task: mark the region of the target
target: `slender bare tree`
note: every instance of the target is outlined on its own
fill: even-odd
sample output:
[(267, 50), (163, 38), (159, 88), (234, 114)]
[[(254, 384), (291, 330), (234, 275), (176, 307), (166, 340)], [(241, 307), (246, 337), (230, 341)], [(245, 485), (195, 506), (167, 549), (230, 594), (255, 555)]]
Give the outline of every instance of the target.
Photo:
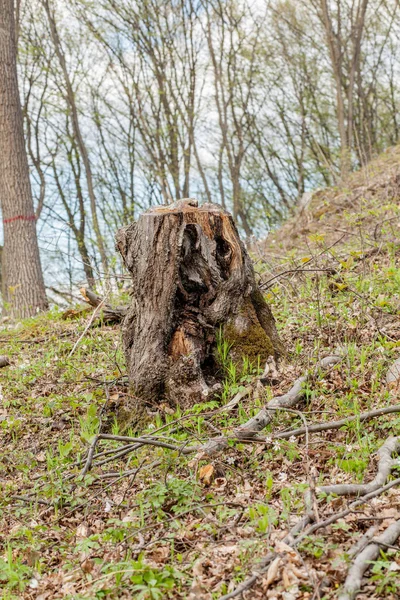
[(101, 259), (104, 274), (108, 275), (108, 260), (106, 248), (101, 230), (98, 214), (98, 209), (91, 163), (88, 150), (85, 143), (79, 118), (78, 108), (74, 90), (58, 30), (54, 12), (51, 8), (48, 0), (41, 0), (46, 13), (49, 24), (49, 30), (54, 49), (61, 68), (64, 79), (65, 89), (65, 98), (70, 111), (73, 131), (85, 171), (93, 228), (96, 237), (96, 241)]

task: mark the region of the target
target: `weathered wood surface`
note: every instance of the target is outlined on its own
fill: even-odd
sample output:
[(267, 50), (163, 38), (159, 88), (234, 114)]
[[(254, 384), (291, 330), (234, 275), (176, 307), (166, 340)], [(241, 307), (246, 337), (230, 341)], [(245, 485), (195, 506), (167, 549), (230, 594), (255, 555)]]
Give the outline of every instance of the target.
[(186, 199), (170, 205), (153, 208), (142, 214), (137, 222), (119, 230), (116, 237), (117, 247), (132, 277), (132, 302), (123, 323), (123, 340), (129, 378), (137, 401), (143, 405), (154, 406), (164, 400), (186, 408), (210, 396), (217, 380), (218, 366), (215, 359), (216, 336), (222, 325), (233, 350), (241, 360), (241, 353), (259, 357), (263, 362), (270, 354), (279, 355), (283, 350), (272, 314), (256, 284), (251, 260), (240, 238), (231, 216), (218, 205), (208, 204), (199, 207), (196, 200)]

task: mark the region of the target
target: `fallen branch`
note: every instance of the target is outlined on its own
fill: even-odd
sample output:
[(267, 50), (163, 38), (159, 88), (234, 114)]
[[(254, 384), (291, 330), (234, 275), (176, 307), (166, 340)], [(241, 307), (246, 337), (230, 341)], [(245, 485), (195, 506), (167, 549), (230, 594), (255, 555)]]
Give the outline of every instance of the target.
[[(118, 480), (128, 476), (135, 475), (144, 467), (143, 463), (141, 466), (121, 472), (122, 471), (116, 472), (110, 472), (102, 474), (96, 477), (99, 480), (104, 479), (119, 478)], [(162, 460), (157, 460), (149, 465), (145, 465), (146, 468), (158, 466), (161, 464)]]
[(99, 437), (100, 436), (96, 435), (90, 446), (86, 462), (84, 467), (82, 470), (81, 475), (82, 479), (87, 474), (91, 467), (93, 459), (94, 454)]
[(397, 404), (363, 413), (336, 421), (331, 421), (317, 424), (309, 425), (306, 430), (305, 428), (301, 428), (290, 430), (275, 434), (273, 437), (281, 439), (287, 439), (293, 436), (298, 437), (307, 433), (305, 432), (312, 433), (335, 429), (345, 426), (352, 422), (357, 421), (363, 422), (373, 418), (387, 414), (396, 413), (400, 412), (400, 404)]
[(354, 509), (390, 489), (395, 486), (400, 484), (400, 479), (399, 477), (378, 489), (361, 497), (357, 500), (352, 502), (348, 507), (339, 513), (334, 514), (324, 520), (310, 526), (308, 530), (297, 537), (294, 543), (296, 546), (307, 537), (319, 529), (327, 527), (338, 520), (343, 518), (354, 512)]
[(99, 304), (94, 311), (91, 316), (87, 324), (86, 325), (84, 330), (75, 343), (73, 347), (68, 356), (69, 359), (74, 353), (79, 344), (85, 335), (92, 324), (96, 315), (99, 311), (103, 304)]
[[(95, 463), (99, 467), (116, 460), (146, 445), (160, 446), (169, 449), (177, 450), (181, 454), (190, 454), (196, 451), (198, 447), (187, 447), (185, 443), (183, 446), (174, 446), (168, 442), (162, 443), (158, 443), (159, 440), (151, 438), (154, 435), (172, 423), (170, 423), (152, 432), (151, 436), (136, 437), (124, 436), (117, 436), (110, 434), (98, 434), (93, 441), (89, 449), (84, 468), (81, 475), (85, 475), (92, 467), (93, 459), (111, 454), (111, 456)], [(110, 449), (99, 453), (94, 456), (94, 450), (97, 444), (100, 439), (110, 439), (116, 441), (121, 441), (127, 443), (127, 445), (117, 448)], [(250, 392), (250, 388), (237, 394), (231, 402), (237, 403)], [(75, 466), (81, 464), (80, 460), (70, 466)], [(176, 432), (176, 428), (173, 428), (170, 433)], [(227, 405), (221, 408), (229, 407)]]
[(150, 445), (160, 447), (177, 451), (181, 454), (188, 454), (194, 451), (192, 449), (178, 446), (165, 442), (147, 437), (138, 437), (136, 438), (128, 436), (124, 436), (108, 434), (99, 434), (97, 437), (97, 441), (102, 439), (106, 440), (110, 440), (126, 442), (130, 443), (135, 442), (138, 448), (143, 445)]
[[(250, 440), (255, 438), (259, 432), (267, 426), (272, 420), (272, 411), (281, 408), (291, 408), (297, 404), (305, 395), (304, 383), (309, 380), (311, 376), (317, 374), (319, 369), (326, 370), (340, 362), (343, 358), (337, 355), (333, 355), (325, 358), (320, 361), (315, 369), (309, 371), (303, 376), (297, 379), (291, 389), (285, 395), (274, 398), (252, 418), (244, 424), (234, 430), (232, 437), (241, 440)], [(210, 456), (222, 450), (228, 446), (228, 437), (224, 436), (219, 436), (208, 441), (205, 445), (200, 447), (196, 456), (198, 460), (207, 456)]]
[[(270, 564), (278, 555), (276, 552), (271, 552), (258, 562), (257, 568), (253, 574), (239, 585), (235, 590), (219, 598), (219, 600), (228, 600), (236, 597), (240, 595), (244, 592), (252, 588), (262, 574), (267, 571)], [(292, 546), (296, 534), (304, 529), (311, 521), (311, 516), (306, 515), (296, 523), (282, 541), (290, 546)]]
[(364, 574), (370, 567), (370, 563), (379, 557), (380, 545), (392, 545), (400, 537), (400, 519), (393, 523), (379, 536), (371, 541), (362, 552), (358, 554), (350, 568), (344, 584), (342, 593), (339, 596), (338, 600), (351, 600), (356, 597), (361, 588), (362, 578)]
[(134, 451), (143, 446), (140, 444), (129, 444), (121, 448), (121, 447), (107, 451), (96, 454), (96, 459), (101, 456), (103, 456), (107, 454), (111, 454), (111, 456), (96, 463), (96, 466), (99, 467), (110, 462), (112, 462)]
[(365, 534), (361, 536), (354, 546), (351, 547), (347, 553), (348, 558), (352, 559), (354, 558), (367, 547), (367, 545), (371, 543), (372, 539), (377, 532), (377, 527), (378, 526), (374, 525), (369, 528)]
[(215, 411), (213, 411), (212, 416), (216, 414), (226, 412), (231, 410), (239, 404), (239, 402), (249, 395), (253, 391), (253, 386), (250, 385), (245, 388), (237, 393), (229, 402)]
[(13, 495), (12, 494), (11, 499), (19, 500), (27, 503), (34, 504), (39, 504), (47, 506), (52, 506), (54, 505), (50, 502), (42, 499), (39, 499), (24, 495)]

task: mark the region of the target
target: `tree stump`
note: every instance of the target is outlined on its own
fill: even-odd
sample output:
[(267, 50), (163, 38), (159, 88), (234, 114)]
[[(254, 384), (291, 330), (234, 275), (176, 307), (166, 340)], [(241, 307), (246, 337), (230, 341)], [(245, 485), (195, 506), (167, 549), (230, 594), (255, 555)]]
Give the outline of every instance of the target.
[(284, 351), (271, 312), (255, 282), (253, 266), (236, 228), (231, 215), (215, 204), (206, 204), (199, 207), (196, 200), (184, 199), (167, 206), (153, 208), (142, 214), (137, 222), (118, 230), (116, 238), (117, 247), (133, 280), (132, 302), (123, 323), (123, 342), (129, 378), (138, 407), (154, 407), (163, 402), (187, 408), (210, 397), (218, 377), (218, 366), (215, 355), (216, 339), (221, 326), (225, 338), (232, 344), (232, 353), (242, 360), (243, 354), (265, 362), (269, 355), (280, 355)]

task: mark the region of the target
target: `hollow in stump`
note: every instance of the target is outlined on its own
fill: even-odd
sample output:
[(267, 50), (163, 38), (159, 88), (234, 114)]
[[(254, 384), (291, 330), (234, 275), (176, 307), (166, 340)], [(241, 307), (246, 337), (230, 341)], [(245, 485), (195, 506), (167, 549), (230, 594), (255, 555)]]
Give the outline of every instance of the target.
[(123, 342), (129, 379), (138, 407), (153, 409), (163, 402), (186, 409), (211, 397), (216, 389), (221, 370), (216, 355), (217, 339), (221, 332), (233, 360), (241, 362), (246, 355), (255, 365), (258, 361), (262, 366), (270, 355), (279, 356), (283, 350), (272, 313), (256, 283), (252, 262), (241, 240), (231, 215), (217, 204), (198, 205), (195, 199), (185, 199), (166, 206), (152, 208), (141, 215), (138, 221), (119, 230), (116, 237), (117, 247), (132, 278), (132, 301), (123, 323)]

